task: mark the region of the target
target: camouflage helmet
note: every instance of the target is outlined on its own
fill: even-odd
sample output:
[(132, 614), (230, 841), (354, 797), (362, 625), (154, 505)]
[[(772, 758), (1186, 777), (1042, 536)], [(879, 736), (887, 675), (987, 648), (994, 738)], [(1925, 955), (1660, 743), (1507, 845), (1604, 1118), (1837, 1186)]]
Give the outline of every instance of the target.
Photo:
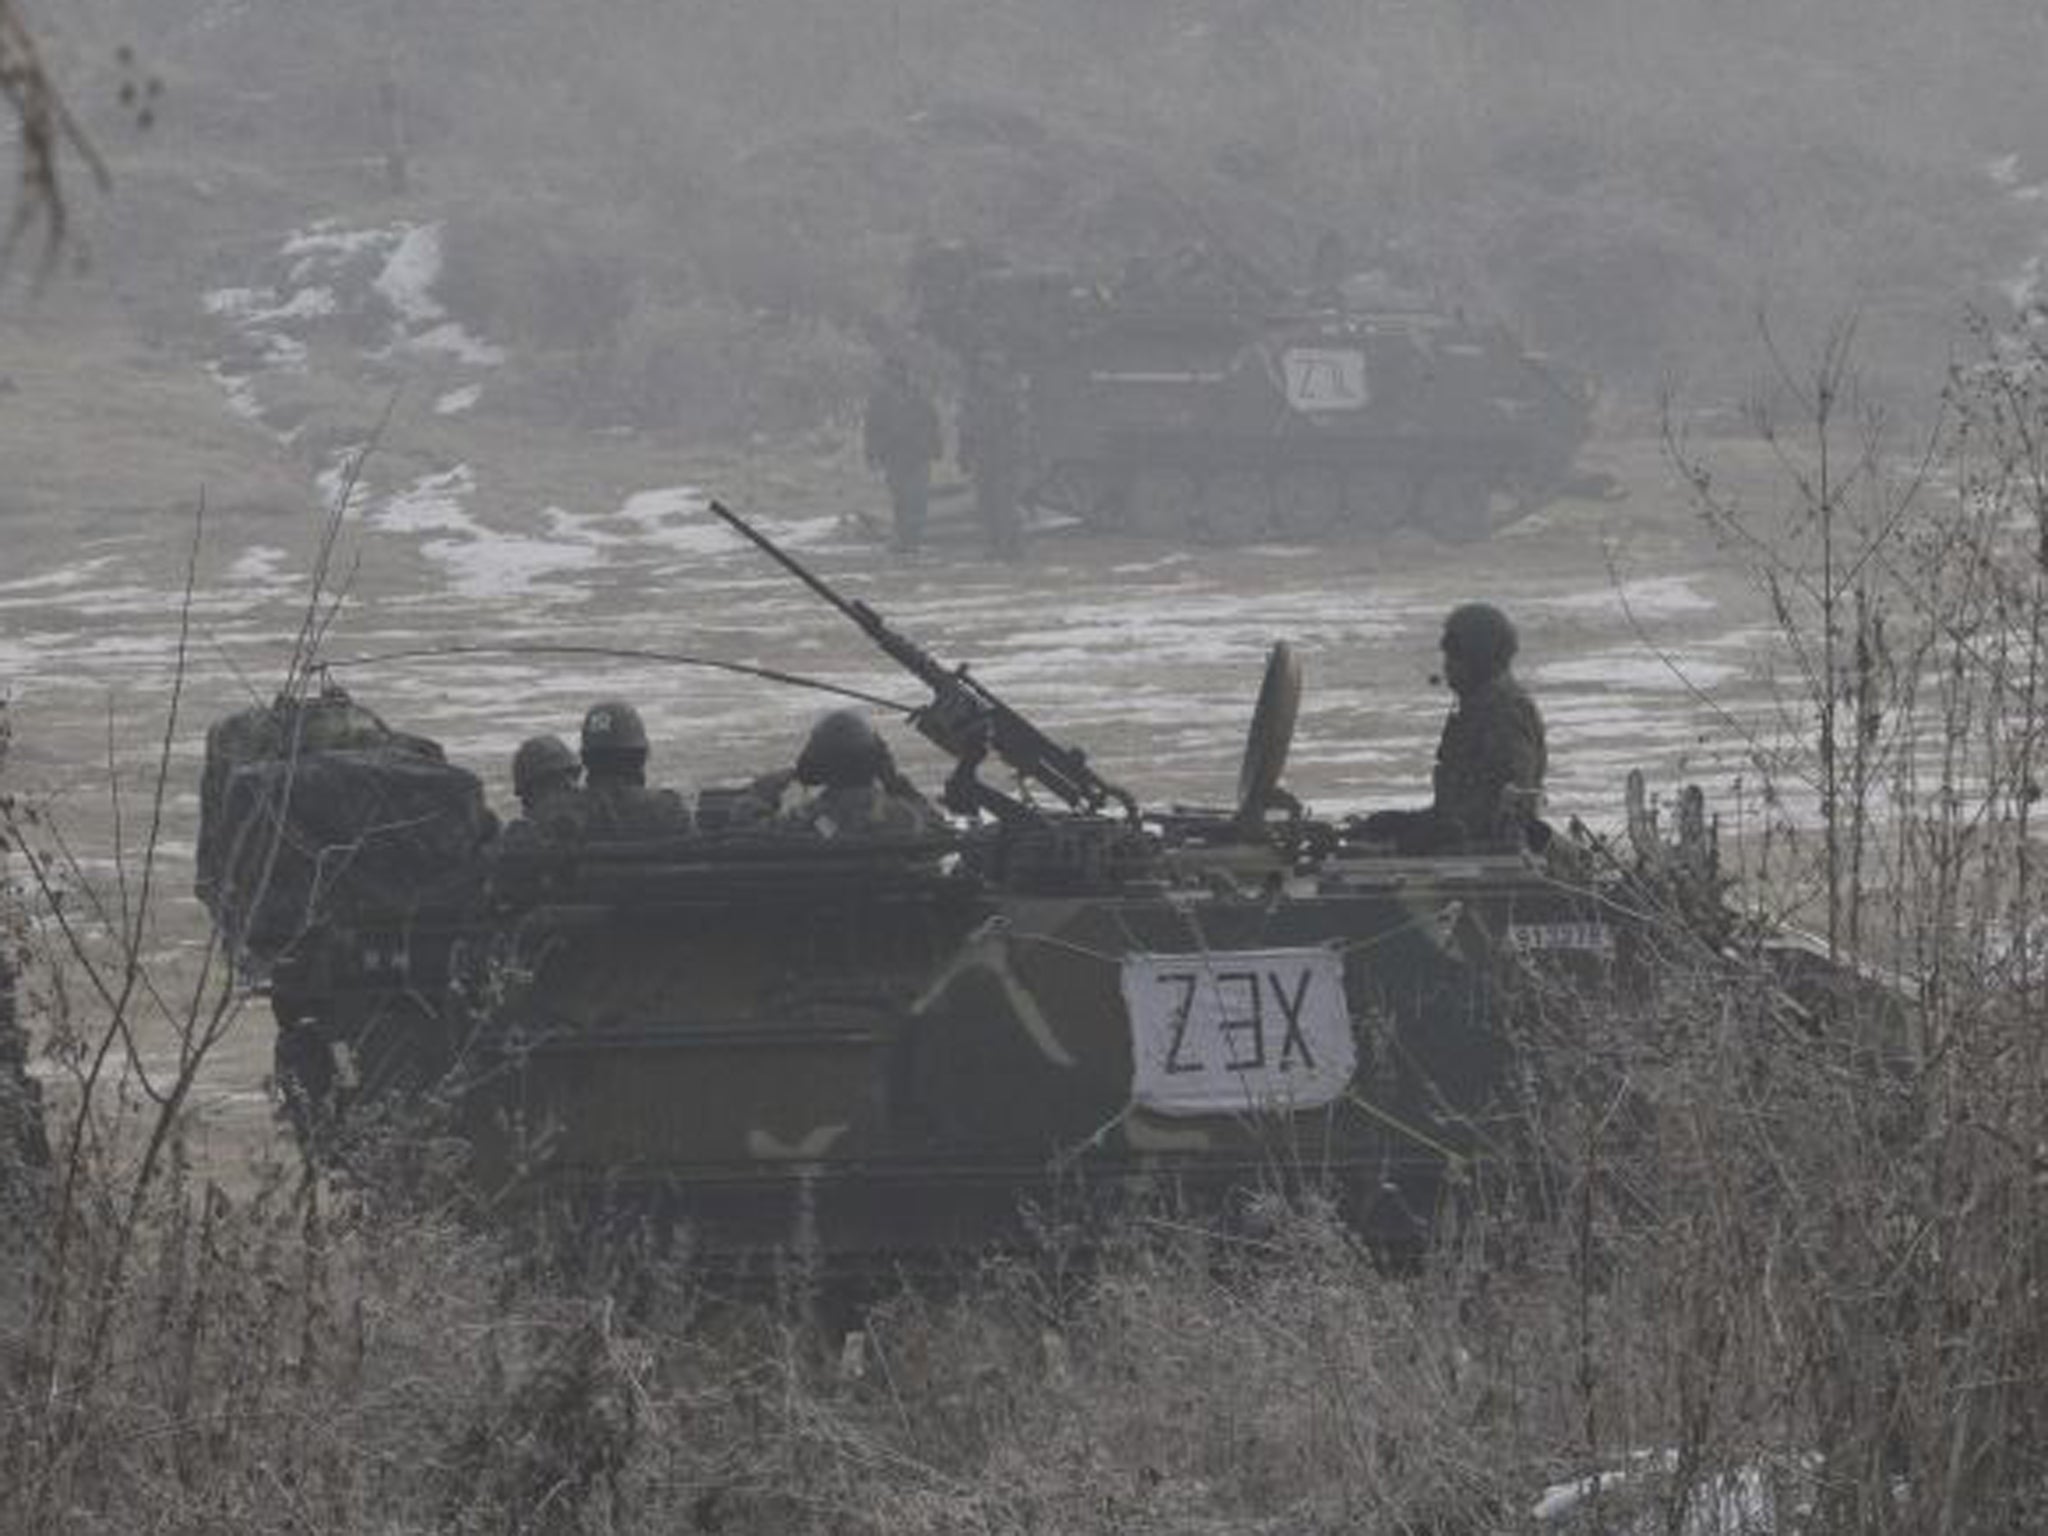
[(646, 758), (648, 740), (644, 725), (636, 708), (623, 700), (606, 700), (590, 706), (582, 723), (580, 741), (582, 759), (587, 766), (594, 759), (615, 761)]
[(520, 800), (526, 801), (553, 786), (573, 783), (582, 770), (576, 755), (557, 735), (538, 735), (525, 740), (516, 750), (512, 760), (512, 780), (515, 793)]
[(864, 715), (850, 708), (824, 714), (815, 724), (797, 760), (796, 771), (799, 781), (807, 785), (839, 788), (858, 787), (875, 782), (887, 759), (887, 750), (878, 733)]
[(1490, 604), (1474, 602), (1457, 606), (1446, 616), (1441, 644), (1446, 654), (1455, 654), (1476, 666), (1482, 674), (1490, 676), (1505, 670), (1518, 650), (1518, 637), (1513, 624), (1500, 609)]

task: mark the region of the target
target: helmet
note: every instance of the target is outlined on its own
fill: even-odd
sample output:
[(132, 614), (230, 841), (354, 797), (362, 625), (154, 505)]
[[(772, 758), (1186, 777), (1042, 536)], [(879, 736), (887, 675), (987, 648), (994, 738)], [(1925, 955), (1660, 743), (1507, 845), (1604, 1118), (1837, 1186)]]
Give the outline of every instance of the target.
[(1468, 603), (1454, 608), (1446, 618), (1441, 643), (1446, 654), (1455, 654), (1471, 664), (1484, 676), (1493, 676), (1506, 669), (1516, 653), (1519, 641), (1513, 624), (1500, 609), (1485, 603)]
[(829, 712), (816, 722), (795, 764), (798, 780), (806, 785), (845, 788), (859, 787), (875, 782), (887, 758), (886, 747), (870, 722), (858, 711), (848, 709)]
[(581, 753), (586, 766), (595, 758), (621, 760), (637, 757), (644, 759), (648, 749), (648, 738), (639, 713), (631, 704), (618, 700), (607, 700), (594, 705), (586, 712), (581, 729)]
[(556, 735), (541, 735), (527, 739), (517, 748), (512, 761), (512, 778), (515, 794), (524, 802), (553, 785), (573, 783), (582, 770), (575, 753)]

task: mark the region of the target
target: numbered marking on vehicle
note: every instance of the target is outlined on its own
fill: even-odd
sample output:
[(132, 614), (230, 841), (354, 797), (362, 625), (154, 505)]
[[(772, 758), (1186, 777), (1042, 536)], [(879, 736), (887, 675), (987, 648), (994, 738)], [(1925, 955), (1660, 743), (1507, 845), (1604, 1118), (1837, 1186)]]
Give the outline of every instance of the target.
[(1331, 950), (1317, 948), (1175, 954), (1131, 954), (1122, 963), (1121, 986), (1130, 1022), (1134, 1061), (1133, 1100), (1140, 1107), (1170, 1116), (1314, 1108), (1335, 1099), (1349, 1083), (1356, 1068), (1356, 1046), (1344, 991), (1342, 956)]
[(1355, 348), (1287, 348), (1281, 360), (1288, 404), (1296, 411), (1309, 412), (1357, 410), (1363, 408), (1369, 401), (1364, 352)]
[(1566, 922), (1562, 923), (1512, 924), (1507, 929), (1509, 947), (1521, 951), (1554, 950), (1577, 950), (1612, 956), (1615, 948), (1614, 935), (1609, 926), (1599, 922)]

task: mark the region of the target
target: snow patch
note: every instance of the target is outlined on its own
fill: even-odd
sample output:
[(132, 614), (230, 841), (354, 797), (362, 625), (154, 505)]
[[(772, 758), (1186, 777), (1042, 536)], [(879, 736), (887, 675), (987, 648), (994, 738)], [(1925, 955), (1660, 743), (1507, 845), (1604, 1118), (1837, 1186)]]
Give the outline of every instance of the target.
[(281, 250), (286, 257), (319, 257), (331, 262), (343, 260), (384, 243), (391, 238), (391, 231), (378, 229), (364, 230), (343, 228), (336, 220), (322, 220), (301, 231), (296, 231), (287, 238)]
[(2043, 256), (2038, 253), (2027, 259), (2016, 276), (2001, 287), (2005, 296), (2016, 311), (2028, 311), (2041, 297), (2043, 282)]
[(1628, 652), (1611, 652), (1543, 664), (1533, 676), (1541, 683), (1559, 685), (1590, 685), (1641, 691), (1665, 691), (1712, 687), (1743, 674), (1744, 668), (1724, 662), (1699, 659), (1685, 654), (1671, 658), (1683, 679), (1655, 657)]
[(257, 584), (270, 584), (281, 576), (283, 563), (288, 557), (285, 551), (273, 547), (257, 545), (246, 548), (229, 567), (226, 575), (230, 581)]
[(38, 575), (0, 582), (0, 593), (9, 593), (71, 588), (82, 585), (114, 560), (113, 555), (102, 555), (78, 562)]
[(424, 353), (445, 353), (470, 366), (479, 367), (494, 367), (504, 363), (506, 356), (504, 349), (493, 344), (478, 340), (453, 321), (442, 323), (425, 332), (407, 337), (403, 344), (406, 349)]
[[(387, 496), (366, 520), (381, 533), (431, 535), (421, 546), (421, 554), (446, 573), (446, 589), (427, 601), (444, 603), (449, 596), (477, 602), (529, 597), (548, 579), (591, 570), (605, 563), (602, 545), (621, 542), (613, 536), (593, 533), (560, 508), (545, 508), (540, 518), (551, 536), (504, 533), (485, 526), (466, 507), (477, 490), (474, 472), (464, 463), (444, 472), (422, 476), (405, 489)], [(583, 582), (562, 595), (579, 602), (590, 598), (591, 586)]]
[[(322, 506), (331, 511), (340, 509), (343, 496), (351, 491), (361, 493), (361, 480), (355, 479), (362, 456), (367, 450), (367, 445), (357, 444), (336, 451), (327, 467), (316, 475), (315, 484)], [(362, 497), (358, 493), (352, 499), (359, 505)]]
[[(422, 553), (448, 570), (452, 592), (477, 601), (530, 595), (542, 580), (569, 572), (589, 569), (601, 563), (600, 551), (587, 545), (557, 543), (527, 536), (496, 534), (478, 528), (476, 537), (467, 541), (439, 540), (424, 545)], [(578, 589), (574, 595), (580, 600), (588, 598), (587, 590)]]
[(642, 541), (672, 551), (700, 556), (716, 556), (734, 553), (741, 543), (736, 534), (705, 512), (706, 494), (695, 486), (680, 486), (640, 492), (630, 495), (616, 517), (639, 528)]
[(481, 531), (462, 506), (475, 490), (475, 478), (467, 463), (441, 473), (421, 476), (408, 489), (392, 494), (368, 521), (380, 531), (400, 533), (458, 532), (473, 535)]
[(602, 525), (604, 519), (595, 515), (574, 513), (560, 507), (550, 505), (542, 510), (541, 519), (546, 531), (558, 541), (583, 543), (593, 547), (624, 545), (630, 540), (605, 530)]
[(433, 408), (436, 414), (445, 416), (466, 413), (476, 405), (482, 394), (481, 386), (469, 385), (442, 393), (437, 399)]
[(209, 362), (205, 370), (223, 392), (229, 413), (237, 418), (260, 424), (264, 423), (262, 413), (254, 392), (253, 382), (250, 376), (230, 373), (219, 362)]
[(232, 320), (246, 328), (261, 327), (286, 322), (318, 319), (337, 313), (339, 306), (333, 290), (323, 285), (297, 289), (289, 298), (281, 300), (276, 289), (228, 288), (214, 290), (203, 296), (203, 304), (209, 313)]
[[(1772, 1536), (1779, 1531), (1804, 1528), (1820, 1466), (1818, 1458), (1809, 1455), (1776, 1465), (1754, 1463), (1704, 1477), (1690, 1491), (1680, 1526), (1681, 1536)], [(1618, 1536), (1645, 1536), (1668, 1528), (1660, 1503), (1679, 1461), (1674, 1451), (1634, 1453), (1627, 1465), (1599, 1474), (1546, 1487), (1529, 1512), (1538, 1525), (1570, 1520), (1574, 1524), (1601, 1500), (1607, 1504), (1606, 1518), (1622, 1522), (1604, 1527)]]
[(423, 324), (444, 319), (446, 311), (431, 292), (442, 270), (441, 226), (436, 223), (403, 227), (398, 244), (371, 285), (406, 322)]
[(1545, 609), (1590, 613), (1611, 613), (1626, 610), (1640, 618), (1669, 616), (1681, 613), (1714, 611), (1717, 605), (1694, 587), (1695, 576), (1673, 576), (1623, 581), (1618, 589), (1611, 584), (1597, 589), (1538, 600), (1529, 605)]
[(274, 290), (261, 290), (244, 287), (229, 287), (210, 291), (202, 296), (203, 307), (211, 314), (229, 318), (239, 318), (258, 311), (260, 306), (276, 299)]

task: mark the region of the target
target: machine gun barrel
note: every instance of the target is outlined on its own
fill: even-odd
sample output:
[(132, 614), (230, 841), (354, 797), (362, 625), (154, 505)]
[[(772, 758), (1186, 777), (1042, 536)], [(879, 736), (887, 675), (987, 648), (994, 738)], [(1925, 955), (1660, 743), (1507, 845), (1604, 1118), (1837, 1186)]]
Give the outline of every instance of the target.
[(972, 780), (973, 768), (991, 751), (1025, 779), (1034, 780), (1073, 810), (1095, 813), (1114, 801), (1133, 822), (1140, 814), (1133, 796), (1094, 772), (1082, 751), (1053, 741), (973, 676), (965, 665), (948, 668), (914, 641), (895, 630), (867, 603), (847, 598), (758, 529), (715, 498), (707, 508), (859, 627), (884, 653), (931, 689), (932, 701), (909, 717), (919, 732), (959, 763), (962, 770), (949, 792), (972, 785), (965, 797), (973, 807), (1007, 817), (1025, 809), (1009, 798)]

